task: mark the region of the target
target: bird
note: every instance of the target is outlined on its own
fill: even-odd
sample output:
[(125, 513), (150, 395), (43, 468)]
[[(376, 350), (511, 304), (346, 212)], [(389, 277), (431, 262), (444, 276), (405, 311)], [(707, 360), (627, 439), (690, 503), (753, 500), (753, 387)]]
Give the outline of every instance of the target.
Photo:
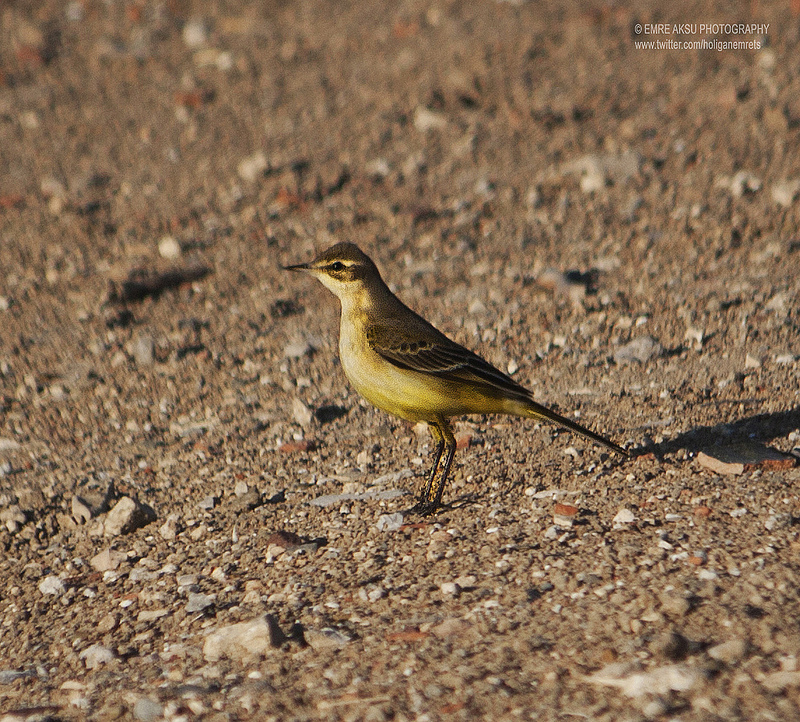
[(310, 274), (338, 297), (341, 305), (339, 340), (339, 357), (345, 374), (357, 392), (376, 407), (412, 423), (425, 422), (436, 444), (433, 466), (428, 474), (418, 501), (411, 511), (428, 516), (441, 510), (443, 494), (457, 445), (450, 423), (452, 417), (475, 414), (505, 414), (549, 421), (592, 440), (623, 456), (629, 453), (614, 442), (536, 402), (531, 392), (475, 353), (449, 338), (402, 302), (387, 286), (374, 262), (353, 242), (339, 242), (321, 253), (311, 262), (285, 266), (285, 270)]

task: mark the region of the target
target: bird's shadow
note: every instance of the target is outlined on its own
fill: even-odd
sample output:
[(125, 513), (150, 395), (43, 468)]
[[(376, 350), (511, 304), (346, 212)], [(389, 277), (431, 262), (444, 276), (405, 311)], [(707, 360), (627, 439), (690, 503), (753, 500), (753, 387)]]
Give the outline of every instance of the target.
[(734, 421), (705, 426), (699, 426), (668, 440), (658, 443), (646, 444), (631, 451), (633, 457), (640, 456), (651, 453), (659, 457), (684, 449), (690, 452), (696, 452), (710, 447), (730, 444), (747, 440), (753, 440), (765, 443), (779, 437), (786, 436), (792, 431), (800, 428), (800, 406), (786, 411), (759, 414)]

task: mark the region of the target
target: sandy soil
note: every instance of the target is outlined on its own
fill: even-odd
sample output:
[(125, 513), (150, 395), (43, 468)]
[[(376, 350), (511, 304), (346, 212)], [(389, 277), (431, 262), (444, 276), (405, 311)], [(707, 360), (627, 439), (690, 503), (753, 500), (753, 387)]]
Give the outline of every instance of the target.
[[(606, 720), (784, 720), (800, 718), (800, 535), (800, 373), (800, 118), (799, 17), (779, 2), (750, 3), (735, 18), (724, 3), (596, 4), (439, 1), (402, 3), (110, 2), (6, 2), (0, 15), (0, 720)], [(338, 303), (319, 283), (280, 271), (338, 240), (355, 241), (375, 259), (394, 291), (433, 323), (534, 390), (537, 398), (631, 448), (635, 456), (625, 461), (554, 427), (501, 417), (456, 419), (460, 445), (443, 513), (431, 520), (408, 515), (432, 451), (429, 436), (366, 405), (349, 387), (336, 359)], [(769, 22), (768, 32), (713, 38), (762, 42), (760, 50), (637, 50), (637, 40), (682, 40), (647, 23)]]

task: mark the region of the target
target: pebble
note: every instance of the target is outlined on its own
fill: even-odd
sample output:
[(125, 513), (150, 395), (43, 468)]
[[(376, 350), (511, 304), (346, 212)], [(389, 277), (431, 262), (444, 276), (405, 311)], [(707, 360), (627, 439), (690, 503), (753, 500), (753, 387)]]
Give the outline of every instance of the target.
[(706, 651), (711, 658), (729, 665), (735, 665), (739, 663), (747, 653), (749, 645), (745, 639), (739, 638), (734, 638), (711, 647)]
[(201, 593), (189, 592), (187, 604), (185, 606), (185, 611), (188, 613), (194, 613), (203, 611), (215, 603), (215, 595), (209, 595)]
[(768, 519), (765, 521), (764, 525), (767, 531), (773, 531), (781, 529), (786, 529), (792, 526), (793, 520), (792, 515), (787, 513), (775, 513), (770, 515)]
[(456, 618), (447, 618), (430, 628), (431, 633), (441, 639), (464, 635), (471, 627), (469, 623), (462, 619)]
[(301, 358), (312, 353), (315, 349), (315, 348), (308, 339), (302, 338), (304, 339), (296, 339), (286, 344), (284, 348), (283, 353), (286, 358)]
[(30, 671), (7, 669), (0, 670), (0, 685), (11, 684), (18, 679), (36, 676), (35, 672), (31, 670)]
[(616, 525), (629, 524), (636, 522), (636, 517), (634, 513), (629, 509), (625, 508), (621, 508), (617, 513), (612, 520), (612, 523)]
[(151, 508), (136, 501), (128, 496), (121, 498), (108, 513), (104, 523), (104, 535), (109, 536), (115, 536), (129, 533), (148, 524), (156, 518), (155, 513)]
[(690, 611), (691, 605), (688, 599), (680, 595), (672, 593), (666, 593), (660, 596), (662, 607), (662, 611), (673, 616), (683, 616)]
[(126, 554), (107, 548), (92, 557), (89, 561), (90, 566), (98, 572), (103, 572), (116, 570), (127, 558)]
[(141, 610), (137, 616), (137, 621), (142, 622), (147, 622), (154, 621), (170, 614), (169, 609), (156, 609), (154, 610)]
[(9, 533), (13, 534), (17, 533), (26, 522), (26, 518), (25, 514), (18, 505), (14, 504), (0, 512), (0, 520), (9, 532)]
[(91, 670), (108, 663), (114, 660), (116, 655), (111, 649), (100, 644), (94, 644), (85, 649), (79, 654), (79, 658), (83, 661), (87, 669)]
[(762, 180), (755, 175), (743, 170), (738, 172), (732, 177), (723, 175), (716, 178), (715, 186), (726, 189), (735, 197), (739, 198), (746, 193), (756, 193), (762, 188)]
[(171, 541), (175, 539), (178, 533), (180, 516), (176, 513), (171, 513), (163, 524), (159, 528), (159, 535), (166, 541)]
[(134, 718), (142, 722), (155, 722), (163, 717), (164, 709), (162, 705), (157, 701), (146, 698), (140, 698), (134, 703), (133, 714)]
[(199, 503), (199, 507), (204, 510), (213, 510), (217, 505), (218, 501), (217, 497), (212, 495), (208, 495), (202, 499)]
[(187, 47), (192, 48), (199, 48), (206, 44), (208, 40), (208, 28), (205, 21), (201, 18), (192, 18), (185, 23), (182, 32), (182, 38)]
[(294, 397), (292, 404), (292, 414), (295, 421), (301, 426), (305, 428), (309, 427), (313, 419), (313, 412), (305, 405), (301, 399)]
[(314, 506), (325, 507), (349, 501), (374, 500), (387, 500), (408, 494), (407, 490), (396, 489), (381, 490), (369, 490), (362, 493), (349, 493), (322, 495), (308, 502)]
[(787, 180), (780, 181), (773, 184), (771, 190), (771, 197), (774, 202), (783, 207), (788, 207), (792, 205), (800, 192), (800, 179)]
[(782, 670), (766, 675), (762, 682), (763, 686), (769, 691), (774, 693), (784, 691), (787, 687), (800, 685), (800, 672), (788, 670)]
[(578, 508), (572, 505), (562, 503), (558, 503), (554, 505), (553, 514), (553, 521), (556, 526), (563, 528), (571, 528), (578, 513)]
[(132, 354), (138, 366), (148, 366), (153, 364), (154, 358), (154, 342), (151, 336), (146, 334), (141, 334), (136, 337), (132, 347)]
[(423, 106), (419, 106), (415, 109), (413, 122), (416, 129), (421, 132), (425, 132), (436, 129), (441, 129), (447, 125), (447, 119), (443, 114), (431, 110)]
[(180, 243), (172, 236), (168, 235), (161, 238), (158, 243), (158, 247), (159, 253), (163, 258), (173, 260), (179, 258), (183, 252)]
[(622, 365), (632, 363), (644, 363), (652, 359), (661, 356), (663, 352), (663, 348), (659, 342), (651, 336), (647, 335), (643, 335), (636, 338), (617, 349), (614, 354), (614, 359), (617, 364)]
[(240, 161), (237, 167), (237, 172), (240, 178), (247, 182), (253, 182), (262, 177), (269, 167), (269, 163), (265, 155), (262, 151), (258, 151)]
[(341, 648), (350, 642), (351, 638), (345, 634), (337, 630), (330, 628), (324, 628), (320, 630), (309, 629), (304, 630), (304, 637), (307, 643), (316, 651)]
[(772, 471), (789, 469), (795, 467), (796, 461), (793, 457), (784, 454), (762, 444), (751, 441), (711, 448), (700, 452), (696, 457), (699, 465), (717, 474), (738, 475), (758, 469), (763, 469)]
[(614, 663), (585, 678), (592, 683), (618, 688), (625, 695), (634, 698), (642, 697), (646, 695), (665, 695), (673, 691), (680, 692), (690, 691), (701, 680), (702, 676), (700, 671), (685, 665), (675, 664), (654, 668), (648, 671), (643, 671), (634, 663)]
[(402, 513), (397, 512), (392, 514), (385, 514), (380, 516), (376, 522), (376, 526), (379, 531), (388, 532), (398, 531), (403, 526), (404, 517)]
[(443, 594), (455, 596), (461, 591), (459, 585), (454, 582), (445, 582), (440, 585), (440, 590)]
[(72, 518), (79, 524), (86, 524), (92, 519), (92, 513), (90, 508), (78, 495), (73, 495), (71, 502), (71, 510)]
[(61, 595), (65, 592), (65, 587), (62, 580), (58, 576), (50, 575), (39, 581), (38, 588), (41, 593), (45, 595)]
[(225, 658), (247, 664), (257, 661), (259, 657), (272, 648), (272, 640), (270, 628), (266, 618), (262, 616), (252, 620), (219, 627), (207, 636), (203, 646), (203, 654), (206, 661), (215, 662)]

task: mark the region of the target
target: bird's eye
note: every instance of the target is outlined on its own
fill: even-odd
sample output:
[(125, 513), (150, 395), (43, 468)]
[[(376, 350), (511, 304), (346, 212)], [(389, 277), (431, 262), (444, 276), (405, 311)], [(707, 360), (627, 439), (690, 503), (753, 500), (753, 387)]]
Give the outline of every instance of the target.
[(332, 263), (329, 268), (334, 272), (338, 272), (344, 270), (345, 266), (342, 262), (337, 261), (337, 262)]

